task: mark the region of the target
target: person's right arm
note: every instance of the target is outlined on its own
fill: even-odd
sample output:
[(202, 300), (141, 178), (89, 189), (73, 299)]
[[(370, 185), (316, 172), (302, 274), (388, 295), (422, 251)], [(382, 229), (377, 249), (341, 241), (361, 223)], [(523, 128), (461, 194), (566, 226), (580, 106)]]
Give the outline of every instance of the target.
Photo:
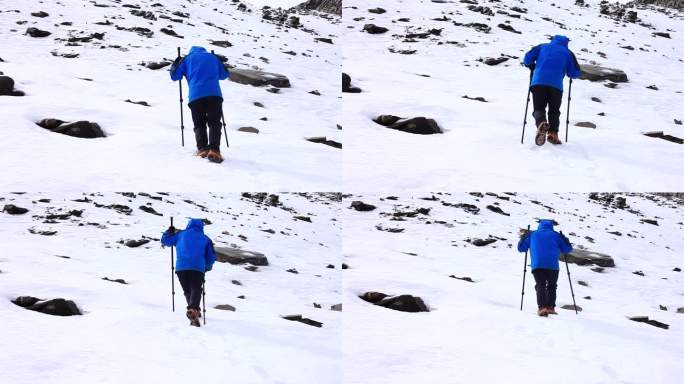
[(178, 234), (173, 227), (169, 227), (163, 234), (161, 240), (161, 241), (164, 246), (175, 246), (177, 241)]
[(573, 52), (572, 51), (568, 51), (569, 53), (567, 65), (568, 71), (567, 69), (568, 77), (569, 77), (573, 79), (579, 78), (581, 74), (581, 70), (578, 62)]
[(177, 81), (182, 79), (185, 73), (185, 60), (184, 60), (179, 57), (175, 60), (170, 69), (170, 74), (171, 78), (173, 81)]
[(525, 252), (529, 250), (530, 244), (531, 232), (528, 232), (525, 236), (521, 238), (518, 244), (517, 248), (519, 252)]

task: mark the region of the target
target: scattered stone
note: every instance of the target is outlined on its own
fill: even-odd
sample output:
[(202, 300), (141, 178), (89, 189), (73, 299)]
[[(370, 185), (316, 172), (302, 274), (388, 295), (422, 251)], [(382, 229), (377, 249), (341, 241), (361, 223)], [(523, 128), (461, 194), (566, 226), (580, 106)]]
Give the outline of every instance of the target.
[(179, 35), (174, 31), (171, 29), (165, 28), (161, 28), (160, 31), (165, 34), (173, 37), (182, 38), (180, 39), (184, 38), (183, 36)]
[(237, 131), (244, 132), (257, 134), (260, 132), (259, 129), (258, 129), (254, 127), (241, 127), (237, 129), (239, 130)]
[(228, 48), (234, 46), (228, 41), (211, 41), (210, 44), (213, 45), (224, 48)]
[(293, 216), (294, 219), (297, 220), (311, 223), (312, 221), (311, 217), (305, 216)]
[(31, 310), (51, 315), (60, 316), (82, 315), (76, 304), (71, 300), (66, 300), (62, 298), (47, 300), (41, 300), (34, 297), (26, 296), (15, 298), (12, 302), (17, 305), (25, 308)]
[(512, 32), (517, 34), (521, 34), (522, 32), (519, 31), (514, 28), (513, 26), (506, 24), (501, 23), (501, 24), (498, 25), (498, 27), (506, 31)]
[[(574, 249), (570, 254), (565, 255), (568, 263), (572, 263), (583, 266), (586, 265), (596, 265), (601, 267), (608, 268), (615, 267), (615, 263), (612, 257), (606, 254), (586, 250), (578, 249)], [(563, 261), (563, 256), (561, 256), (559, 260)]]
[(168, 61), (163, 61), (159, 62), (143, 62), (139, 64), (149, 69), (154, 70), (156, 70), (164, 68), (172, 64), (172, 62)]
[(110, 279), (107, 277), (105, 277), (101, 279), (103, 280), (113, 282), (115, 282), (121, 284), (127, 285), (128, 283), (123, 279)]
[(51, 32), (50, 32), (33, 27), (31, 27), (26, 30), (25, 35), (28, 35), (35, 38), (39, 38), (46, 37), (51, 35)]
[(646, 87), (647, 89), (656, 90), (656, 91), (660, 89), (655, 85), (650, 85)]
[(238, 265), (248, 263), (257, 266), (268, 266), (269, 263), (265, 255), (261, 253), (243, 250), (235, 248), (225, 247), (215, 247), (215, 251), (218, 262), (231, 263), (229, 264)]
[(471, 100), (483, 102), (487, 102), (487, 100), (483, 97), (470, 97), (467, 95), (465, 95), (461, 97), (463, 98)]
[(344, 73), (342, 73), (342, 92), (351, 93), (360, 93), (361, 89), (357, 87), (351, 86), (351, 78), (348, 74)]
[(226, 304), (219, 304), (221, 305), (217, 305), (213, 308), (226, 311), (230, 311), (235, 312), (236, 310), (236, 308), (230, 305)]
[(305, 318), (301, 315), (290, 315), (286, 316), (281, 317), (287, 320), (299, 322), (308, 325), (320, 328), (323, 326), (323, 323), (307, 318)]
[(645, 223), (657, 226), (659, 226), (658, 221), (653, 219), (640, 219), (641, 223)]
[(386, 10), (382, 8), (378, 7), (377, 8), (369, 9), (368, 12), (376, 14), (382, 14), (386, 12)]
[(234, 82), (241, 84), (259, 87), (269, 85), (278, 88), (288, 88), (291, 86), (290, 81), (286, 76), (278, 74), (248, 69), (230, 69), (231, 74), (229, 79)]
[(140, 205), (142, 206), (139, 206), (139, 209), (147, 213), (148, 213), (159, 216), (163, 216), (164, 215), (158, 212), (152, 207), (144, 205)]
[(325, 137), (313, 137), (305, 139), (307, 140), (307, 141), (315, 143), (324, 144), (338, 149), (342, 149), (342, 143), (333, 140), (329, 140)]
[(414, 134), (428, 135), (433, 134), (440, 134), (443, 132), (434, 119), (419, 117), (404, 119), (390, 115), (382, 115), (373, 120), (373, 121), (388, 128)]
[(138, 101), (136, 102), (129, 99), (126, 99), (125, 102), (129, 103), (143, 106), (150, 107), (149, 103), (148, 103), (145, 101)]
[(371, 211), (376, 209), (376, 206), (369, 204), (367, 204), (361, 201), (353, 201), (350, 206), (350, 208), (352, 208), (356, 210), (356, 211), (360, 211), (364, 212)]
[(666, 38), (671, 39), (671, 37), (669, 33), (663, 32), (655, 32), (654, 31), (653, 36), (663, 37)]
[(596, 97), (591, 97), (591, 100), (598, 103), (602, 103), (602, 100), (600, 98)]
[(589, 286), (587, 282), (579, 280), (578, 282), (577, 280), (578, 285), (587, 287)]
[(370, 34), (380, 34), (385, 33), (389, 30), (387, 28), (375, 25), (376, 24), (365, 24), (362, 30)]
[(560, 307), (563, 309), (569, 310), (573, 310), (574, 311), (575, 309), (579, 312), (583, 311), (581, 310), (583, 309), (579, 306), (571, 305), (564, 305)]
[(622, 71), (617, 69), (608, 68), (592, 65), (581, 64), (580, 66), (581, 72), (580, 79), (592, 81), (603, 81), (607, 80), (615, 83), (619, 83), (628, 82), (628, 78), (626, 74)]
[(124, 245), (130, 248), (136, 248), (141, 246), (150, 242), (150, 240), (148, 239), (143, 238), (138, 240), (131, 239), (124, 242)]
[(35, 12), (31, 13), (31, 17), (32, 16), (40, 18), (44, 18), (48, 16), (49, 16), (49, 14), (43, 11), (38, 11), (40, 12)]
[(5, 206), (4, 204), (3, 212), (7, 213), (11, 215), (19, 215), (27, 213), (29, 211), (28, 209), (11, 204), (6, 204)]
[(502, 56), (498, 58), (490, 58), (492, 57), (486, 58), (480, 58), (478, 61), (490, 66), (494, 66), (507, 61), (510, 59), (507, 57)]
[(593, 123), (589, 122), (579, 122), (575, 124), (575, 126), (580, 127), (595, 129), (596, 129), (597, 126)]
[(34, 228), (29, 228), (28, 231), (32, 234), (36, 234), (46, 236), (52, 236), (58, 233), (57, 231), (49, 230), (37, 230)]
[(474, 245), (480, 247), (488, 245), (493, 243), (497, 241), (497, 240), (493, 238), (483, 239), (477, 238), (470, 241), (469, 242)]
[(416, 296), (408, 295), (390, 296), (383, 293), (375, 292), (367, 292), (360, 296), (360, 298), (366, 301), (376, 305), (399, 311), (408, 312), (429, 312), (429, 310), (424, 302), (422, 298)]
[(645, 136), (654, 138), (658, 138), (671, 142), (679, 144), (684, 144), (684, 139), (670, 135), (664, 134), (664, 132), (662, 131), (656, 131), (652, 132), (648, 132), (644, 133)]
[(636, 322), (640, 322), (644, 323), (660, 328), (665, 329), (669, 329), (669, 325), (655, 320), (649, 319), (649, 317), (647, 316), (636, 316), (632, 317), (629, 317), (629, 319)]
[(342, 303), (339, 304), (338, 304), (331, 306), (330, 310), (335, 311), (341, 312), (342, 310)]
[(645, 276), (644, 272), (640, 270), (636, 271), (634, 271), (633, 274), (640, 276)]
[(491, 211), (505, 216), (510, 216), (510, 214), (505, 212), (499, 207), (492, 205), (488, 205), (486, 208)]
[(451, 275), (448, 277), (452, 278), (469, 282), (474, 283), (473, 279), (469, 277), (456, 277), (455, 275)]
[(666, 306), (660, 305), (659, 304), (659, 309), (665, 311), (667, 311), (668, 310)]
[(333, 44), (333, 40), (329, 38), (324, 38), (318, 37), (320, 38), (314, 38), (314, 41), (319, 42), (330, 44)]
[(57, 119), (44, 119), (36, 123), (36, 124), (41, 127), (57, 133), (79, 138), (85, 138), (89, 139), (94, 138), (102, 138), (106, 137), (100, 126), (96, 123), (85, 121), (79, 121), (72, 123), (66, 124), (62, 121)]

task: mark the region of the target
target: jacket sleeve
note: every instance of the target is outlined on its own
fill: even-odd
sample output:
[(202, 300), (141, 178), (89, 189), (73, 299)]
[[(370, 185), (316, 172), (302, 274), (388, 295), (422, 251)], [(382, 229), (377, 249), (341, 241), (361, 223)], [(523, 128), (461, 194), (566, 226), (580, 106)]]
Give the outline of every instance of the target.
[(567, 66), (568, 70), (567, 72), (569, 77), (573, 79), (579, 78), (581, 74), (581, 70), (578, 62), (573, 52), (571, 51), (567, 51), (569, 52)]
[(217, 60), (219, 68), (219, 78), (220, 80), (224, 80), (230, 77), (230, 73), (229, 72), (225, 67), (221, 61), (221, 60), (217, 58)]
[(558, 244), (560, 249), (563, 254), (567, 254), (571, 252), (572, 252), (573, 248), (569, 240), (564, 235), (558, 234)]
[(183, 60), (177, 65), (172, 65), (170, 69), (170, 76), (173, 81), (178, 81), (182, 79), (185, 74), (186, 67), (185, 62), (185, 60)]
[(207, 246), (207, 248), (205, 252), (205, 259), (206, 271), (211, 271), (213, 267), (214, 262), (216, 261), (216, 257), (214, 249), (213, 242), (209, 239)]
[(539, 55), (540, 49), (541, 49), (541, 45), (537, 45), (527, 52), (524, 57), (523, 64), (527, 67), (535, 63)]
[(519, 241), (517, 248), (519, 252), (525, 252), (529, 250), (530, 244), (530, 240), (532, 232), (530, 232), (524, 237)]
[(175, 246), (177, 241), (178, 233), (172, 234), (168, 230), (164, 232), (162, 236), (161, 241), (164, 246)]

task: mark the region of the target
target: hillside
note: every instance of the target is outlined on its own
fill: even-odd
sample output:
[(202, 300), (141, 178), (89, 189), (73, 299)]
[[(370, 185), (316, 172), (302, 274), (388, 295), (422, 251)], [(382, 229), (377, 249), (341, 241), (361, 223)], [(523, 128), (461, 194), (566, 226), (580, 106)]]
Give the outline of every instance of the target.
[[(628, 6), (591, 0), (574, 2), (510, 1), (415, 1), (388, 0), (371, 6), (358, 0), (345, 1), (343, 21), (343, 71), (351, 77), (352, 93), (345, 93), (343, 104), (345, 135), (344, 178), (348, 191), (387, 190), (497, 190), (503, 185), (507, 190), (552, 192), (557, 190), (585, 192), (591, 190), (648, 191), (678, 191), (684, 188), (678, 165), (684, 161), (681, 140), (684, 136), (682, 108), (684, 101), (684, 57), (681, 49), (683, 12), (651, 5)], [(520, 144), (529, 73), (520, 63), (525, 52), (556, 34), (567, 35), (580, 64), (622, 70), (626, 77), (600, 81), (578, 80), (573, 83), (568, 142), (559, 147), (534, 145), (534, 124), (530, 108), (524, 144)], [(407, 119), (421, 117), (433, 119), (442, 134), (419, 135), (393, 130), (373, 121), (385, 114)], [(568, 80), (560, 117), (562, 140), (565, 136)], [(644, 132), (667, 137), (670, 141), (655, 137), (646, 137)], [(424, 128), (434, 133), (434, 124)]]
[[(203, 191), (221, 186), (221, 190), (339, 190), (341, 154), (339, 148), (318, 143), (324, 138), (334, 145), (341, 143), (338, 76), (341, 63), (338, 41), (339, 17), (327, 14), (276, 10), (265, 16), (260, 4), (205, 0), (172, 0), (161, 3), (149, 0), (125, 2), (108, 0), (88, 1), (67, 0), (58, 2), (15, 2), (0, 11), (0, 38), (4, 41), (0, 70), (14, 82), (14, 93), (21, 92), (26, 96), (0, 96), (5, 132), (0, 149), (3, 154), (0, 166), (12, 170), (12, 177), (1, 180), (0, 190), (34, 190), (37, 185), (49, 190), (110, 190), (141, 189)], [(222, 139), (222, 150), (228, 161), (218, 166), (193, 156), (195, 143), (189, 107), (184, 106), (185, 147), (181, 147), (181, 138), (178, 84), (169, 80), (168, 65), (176, 58), (178, 46), (184, 55), (196, 44), (222, 55), (238, 80), (237, 71), (257, 70), (286, 76), (290, 84), (255, 86), (229, 81), (221, 82), (230, 150)], [(99, 138), (84, 139), (51, 132), (35, 124), (45, 119), (57, 119), (67, 122), (84, 121), (99, 124)], [(183, 81), (184, 105), (187, 101), (187, 84)], [(288, 9), (293, 2), (282, 2)]]
[[(344, 271), (344, 358), (348, 383), (366, 383), (371, 376), (374, 383), (478, 383), (511, 382), (540, 383), (679, 383), (684, 347), (684, 298), (681, 250), (684, 245), (684, 200), (645, 194), (449, 194), (439, 193), (391, 196), (383, 194), (352, 195), (344, 197), (344, 261), (350, 268)], [(544, 318), (536, 316), (534, 281), (528, 267), (523, 312), (520, 308), (524, 255), (517, 252), (518, 231), (529, 224), (536, 229), (536, 219), (555, 219), (577, 249), (607, 254), (613, 258), (615, 267), (569, 264), (576, 301), (581, 310), (577, 316), (572, 310), (558, 309), (560, 315)], [(370, 291), (392, 295), (420, 296), (429, 312), (409, 313), (376, 306), (359, 298)], [(558, 307), (573, 305), (564, 265), (558, 280)], [(642, 316), (668, 326), (669, 330), (628, 319)], [(377, 208), (361, 212), (350, 207), (355, 200)], [(357, 203), (358, 209), (371, 209)]]
[[(0, 316), (3, 320), (0, 364), (4, 381), (15, 383), (99, 383), (146, 382), (184, 383), (198, 381), (209, 384), (230, 381), (242, 383), (339, 383), (341, 379), (341, 313), (330, 309), (341, 302), (339, 194), (242, 194), (208, 195), (144, 193), (107, 194), (6, 194), (0, 195), (0, 259)], [(177, 228), (184, 228), (188, 217), (207, 219), (205, 233), (214, 240), (217, 250), (226, 247), (261, 253), (268, 259), (268, 266), (217, 262), (206, 278), (206, 325), (200, 328), (189, 327), (182, 290), (176, 280), (175, 309), (172, 313), (170, 248), (161, 249), (158, 239), (169, 224), (169, 217), (174, 215)], [(46, 300), (58, 298), (73, 300), (83, 316), (58, 317), (27, 310), (10, 302), (23, 295)], [(298, 314), (321, 324), (317, 327), (281, 318)], [(21, 215), (17, 210), (8, 205), (29, 210)]]

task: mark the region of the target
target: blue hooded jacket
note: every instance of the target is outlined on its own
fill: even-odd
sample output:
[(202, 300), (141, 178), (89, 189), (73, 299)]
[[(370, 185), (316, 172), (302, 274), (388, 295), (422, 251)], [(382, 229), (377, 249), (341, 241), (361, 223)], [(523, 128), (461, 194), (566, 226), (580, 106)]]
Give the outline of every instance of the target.
[(563, 91), (563, 80), (566, 75), (571, 78), (578, 78), (581, 73), (579, 65), (574, 54), (568, 48), (569, 39), (561, 35), (555, 35), (549, 43), (538, 45), (527, 52), (524, 58), (523, 64), (528, 67), (535, 64), (531, 86), (538, 85), (550, 86)]
[(518, 245), (518, 252), (526, 252), (529, 248), (531, 251), (531, 266), (532, 270), (539, 269), (544, 269), (559, 270), (559, 260), (561, 253), (567, 254), (571, 252), (573, 248), (566, 238), (553, 230), (553, 222), (550, 220), (541, 220), (537, 230), (531, 232), (521, 239)]
[(166, 246), (176, 246), (177, 254), (176, 271), (191, 270), (195, 270), (203, 273), (211, 270), (216, 258), (211, 240), (204, 234), (203, 230), (204, 222), (199, 219), (190, 219), (185, 230), (177, 232), (173, 234), (168, 231), (164, 232), (161, 239), (162, 244)]
[(193, 46), (188, 55), (178, 64), (171, 65), (170, 74), (171, 78), (174, 82), (180, 80), (185, 76), (189, 85), (189, 103), (204, 97), (215, 96), (223, 97), (222, 96), (219, 80), (226, 80), (230, 75), (221, 62), (214, 54), (207, 52), (203, 47)]

